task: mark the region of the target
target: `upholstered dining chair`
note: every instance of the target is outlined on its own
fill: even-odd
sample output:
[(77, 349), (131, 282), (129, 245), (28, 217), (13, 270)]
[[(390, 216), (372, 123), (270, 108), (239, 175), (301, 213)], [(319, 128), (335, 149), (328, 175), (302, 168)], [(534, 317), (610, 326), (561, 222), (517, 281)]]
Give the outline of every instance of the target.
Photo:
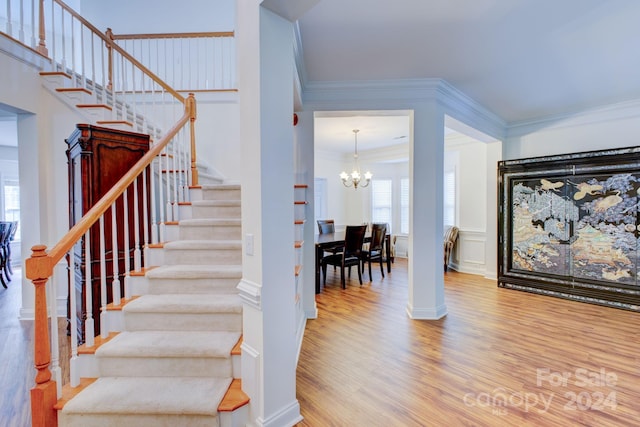
[(10, 277), (6, 275), (5, 270), (7, 263), (7, 248), (10, 237), (11, 227), (11, 222), (0, 221), (0, 282), (5, 289), (7, 288), (7, 282), (10, 281)]
[(444, 235), (444, 271), (447, 272), (450, 259), (452, 253), (458, 237), (459, 230), (456, 226), (451, 226), (445, 228)]
[(358, 226), (346, 226), (344, 247), (342, 253), (327, 256), (322, 258), (321, 263), (321, 267), (324, 280), (323, 284), (326, 284), (326, 275), (327, 265), (333, 265), (341, 268), (341, 280), (342, 288), (346, 290), (345, 272), (345, 268), (349, 268), (349, 276), (352, 266), (356, 266), (358, 269), (359, 284), (362, 285), (362, 273), (361, 269), (362, 249), (366, 229), (366, 225)]
[(371, 265), (372, 261), (378, 260), (379, 261), (382, 277), (384, 277), (383, 258), (383, 252), (385, 236), (386, 236), (387, 224), (383, 223), (374, 223), (372, 225), (371, 240), (368, 249), (362, 251), (362, 263), (363, 271), (365, 262), (369, 263), (368, 264), (369, 280), (372, 280), (372, 272)]

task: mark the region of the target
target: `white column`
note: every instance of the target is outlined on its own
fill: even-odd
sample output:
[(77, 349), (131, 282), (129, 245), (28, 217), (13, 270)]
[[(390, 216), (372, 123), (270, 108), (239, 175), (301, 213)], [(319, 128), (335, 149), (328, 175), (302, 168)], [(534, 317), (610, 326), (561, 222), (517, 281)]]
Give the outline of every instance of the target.
[(242, 178), (243, 278), (238, 286), (243, 302), (242, 378), (244, 391), (250, 396), (249, 426), (272, 426), (293, 425), (301, 420), (299, 405), (296, 398), (296, 360), (294, 263), (293, 190), (294, 181), (292, 116), (293, 112), (293, 30), (292, 23), (261, 7), (258, 0), (237, 1), (237, 29), (241, 141), (243, 165)]
[(444, 151), (444, 111), (435, 99), (420, 106), (414, 110), (410, 163), (409, 168), (411, 207), (410, 217), (409, 258), (409, 296), (407, 312), (412, 319), (439, 319), (447, 314), (444, 298), (443, 229), (443, 173)]
[(298, 124), (295, 129), (298, 149), (298, 161), (301, 169), (306, 177), (306, 181), (301, 183), (309, 185), (306, 194), (308, 203), (306, 211), (306, 221), (304, 229), (304, 243), (302, 276), (303, 284), (303, 288), (302, 303), (306, 318), (317, 318), (317, 308), (315, 298), (315, 250), (314, 237), (316, 226), (314, 215), (315, 206), (314, 201), (314, 193), (315, 189), (314, 182), (314, 115), (312, 111), (303, 111), (297, 113), (298, 117)]
[(492, 279), (497, 279), (497, 252), (498, 248), (497, 239), (498, 204), (497, 195), (498, 194), (497, 163), (501, 159), (502, 149), (502, 142), (496, 141), (487, 144), (487, 206), (485, 236), (486, 236), (485, 253), (485, 277)]

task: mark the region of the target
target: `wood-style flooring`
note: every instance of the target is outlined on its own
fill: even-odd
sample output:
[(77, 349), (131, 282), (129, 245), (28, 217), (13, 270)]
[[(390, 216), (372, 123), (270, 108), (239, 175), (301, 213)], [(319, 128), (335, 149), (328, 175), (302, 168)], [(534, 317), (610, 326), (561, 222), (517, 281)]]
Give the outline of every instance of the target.
[(27, 427), (31, 425), (30, 401), (30, 389), (34, 386), (35, 372), (32, 347), (33, 321), (19, 321), (22, 294), (20, 277), (22, 273), (19, 269), (14, 268), (14, 275), (8, 285), (8, 289), (0, 288), (0, 427)]
[(408, 292), (406, 260), (397, 260), (391, 273), (382, 280), (378, 269), (373, 272), (374, 280), (360, 287), (355, 274), (344, 291), (340, 288), (339, 273), (328, 272), (327, 286), (317, 297), (318, 319), (308, 321), (297, 372), (297, 395), (304, 419), (298, 427), (488, 426), (640, 426), (640, 314), (499, 288), (495, 281), (472, 275), (451, 272), (445, 273), (445, 297), (449, 315), (438, 321), (410, 320), (405, 312)]
[[(339, 276), (330, 269), (327, 286), (317, 298), (319, 318), (308, 321), (298, 367), (297, 394), (304, 419), (298, 427), (494, 426), (640, 426), (640, 314), (497, 288), (494, 281), (471, 275), (449, 272), (444, 276), (448, 316), (438, 321), (411, 320), (406, 316), (407, 292), (406, 260), (397, 260), (391, 273), (382, 280), (378, 269), (373, 270), (374, 280), (359, 287), (355, 274), (345, 290), (340, 289)], [(21, 294), (18, 271), (8, 289), (0, 292), (0, 427), (30, 427), (29, 390), (33, 384), (32, 322), (18, 320)]]

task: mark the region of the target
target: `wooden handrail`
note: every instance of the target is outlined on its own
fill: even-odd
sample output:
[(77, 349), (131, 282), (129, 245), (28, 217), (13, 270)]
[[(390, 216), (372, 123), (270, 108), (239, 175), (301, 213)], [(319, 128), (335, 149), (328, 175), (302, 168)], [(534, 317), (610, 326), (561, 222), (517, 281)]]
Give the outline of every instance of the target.
[(32, 248), (32, 257), (26, 260), (26, 277), (31, 280), (45, 280), (53, 274), (53, 267), (73, 246), (96, 221), (110, 208), (113, 203), (145, 168), (161, 153), (164, 148), (183, 126), (195, 118), (195, 99), (193, 94), (189, 94), (190, 101), (185, 103), (185, 113), (175, 125), (168, 131), (166, 135), (145, 154), (69, 231), (50, 251), (43, 256), (44, 249), (42, 245), (37, 245)]
[[(134, 181), (144, 171), (186, 124), (195, 120), (195, 101), (194, 94), (190, 93), (185, 104), (185, 113), (173, 127), (90, 209), (48, 253), (45, 245), (36, 245), (32, 247), (32, 256), (25, 260), (25, 276), (33, 282), (35, 288), (34, 337), (34, 362), (36, 370), (35, 385), (31, 392), (32, 416), (32, 426), (37, 427), (57, 427), (57, 411), (53, 408), (57, 399), (56, 382), (52, 380), (49, 368), (51, 357), (46, 290), (46, 283), (53, 274), (53, 268), (71, 249), (76, 242), (87, 232), (114, 203)], [(50, 327), (58, 327), (54, 322)]]
[(65, 10), (71, 14), (71, 15), (104, 41), (108, 47), (114, 49), (138, 68), (140, 69), (156, 83), (172, 95), (182, 103), (185, 103), (185, 98), (132, 56), (113, 42), (113, 40), (99, 30), (76, 12), (70, 7), (60, 0), (53, 0)]
[(181, 38), (211, 38), (234, 37), (234, 31), (228, 31), (226, 32), (194, 32), (172, 33), (160, 33), (126, 34), (113, 35), (113, 40), (126, 40), (149, 39)]

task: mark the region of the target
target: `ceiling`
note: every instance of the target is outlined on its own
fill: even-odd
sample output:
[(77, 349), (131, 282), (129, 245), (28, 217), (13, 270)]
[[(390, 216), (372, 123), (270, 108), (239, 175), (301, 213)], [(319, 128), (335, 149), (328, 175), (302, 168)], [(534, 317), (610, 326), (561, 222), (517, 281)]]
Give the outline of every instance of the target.
[[(637, 52), (640, 41), (640, 0), (376, 0), (321, 0), (299, 19), (306, 75), (306, 82), (384, 80), (442, 78), (510, 124), (579, 111), (604, 105), (640, 98), (640, 56)], [(387, 138), (399, 133), (391, 131)]]

